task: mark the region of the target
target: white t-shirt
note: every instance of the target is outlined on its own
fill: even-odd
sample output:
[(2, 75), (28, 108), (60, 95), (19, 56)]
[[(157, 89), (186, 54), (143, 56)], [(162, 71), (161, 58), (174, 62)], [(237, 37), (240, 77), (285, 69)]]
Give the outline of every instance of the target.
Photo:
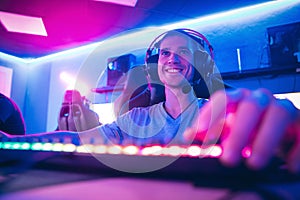
[(110, 124), (106, 124), (99, 127), (100, 132), (106, 136), (108, 140), (118, 144), (133, 144), (137, 145), (158, 144), (168, 144), (175, 143), (177, 144), (183, 142), (183, 138), (182, 137), (185, 130), (192, 125), (198, 114), (199, 110), (203, 105), (207, 101), (204, 99), (198, 99), (198, 101), (194, 101), (175, 119), (168, 114), (164, 108), (164, 102), (159, 103), (148, 107), (140, 107), (134, 108), (130, 111), (117, 118), (117, 120)]

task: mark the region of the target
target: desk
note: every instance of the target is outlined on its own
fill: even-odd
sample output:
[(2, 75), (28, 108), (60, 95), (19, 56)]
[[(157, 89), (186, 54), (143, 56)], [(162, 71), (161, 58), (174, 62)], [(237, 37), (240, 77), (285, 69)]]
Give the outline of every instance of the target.
[(253, 200), (272, 199), (281, 199), (292, 200), (300, 199), (300, 182), (292, 183), (279, 184), (259, 185), (255, 188), (245, 188), (241, 189), (229, 188), (216, 188), (209, 186), (199, 186), (192, 181), (186, 180), (161, 179), (155, 178), (146, 178), (130, 176), (109, 176), (106, 174), (86, 174), (86, 173), (38, 169), (33, 168), (22, 173), (15, 175), (9, 180), (1, 184), (1, 190), (0, 200), (13, 200), (11, 199), (23, 200), (39, 199), (40, 200), (78, 200), (100, 199), (113, 200), (117, 199), (128, 200), (132, 200), (149, 199), (154, 200), (158, 199), (169, 200), (191, 200), (206, 199), (210, 200), (231, 199)]
[[(40, 199), (45, 200), (70, 199), (74, 200), (81, 199), (120, 199), (124, 200), (153, 199), (171, 200), (202, 199), (227, 199), (258, 200), (267, 199), (300, 200), (300, 177), (287, 172), (279, 159), (274, 159), (271, 166), (262, 171), (251, 171), (242, 164), (238, 167), (232, 168), (225, 168), (218, 159), (209, 157), (204, 158), (184, 155), (177, 157), (162, 155), (135, 155), (108, 153), (99, 153), (95, 157), (88, 153), (58, 151), (26, 150), (8, 149), (12, 143), (7, 142), (4, 149), (0, 151), (2, 162), (0, 162), (0, 200), (21, 200)], [(167, 148), (161, 151), (166, 153)]]

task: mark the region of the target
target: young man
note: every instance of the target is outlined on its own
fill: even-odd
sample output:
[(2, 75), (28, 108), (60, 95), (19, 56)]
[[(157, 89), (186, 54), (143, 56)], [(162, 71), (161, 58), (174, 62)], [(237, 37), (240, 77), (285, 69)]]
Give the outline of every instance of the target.
[[(94, 129), (78, 133), (83, 143), (88, 142), (93, 138), (93, 142), (102, 143), (135, 144), (139, 145), (158, 144), (190, 143), (195, 138), (205, 143), (209, 143), (219, 141), (224, 150), (220, 159), (224, 164), (235, 165), (241, 161), (241, 152), (246, 147), (251, 147), (252, 155), (246, 161), (249, 167), (259, 169), (267, 165), (271, 158), (278, 149), (282, 149), (281, 142), (287, 139), (292, 143), (289, 151), (284, 152), (289, 169), (294, 172), (300, 172), (300, 130), (296, 128), (299, 121), (299, 111), (287, 100), (276, 100), (269, 91), (262, 89), (252, 91), (245, 89), (239, 89), (232, 92), (219, 91), (214, 93), (208, 102), (202, 99), (197, 99), (192, 89), (192, 81), (197, 71), (195, 67), (195, 52), (204, 50), (189, 36), (176, 31), (169, 31), (158, 43), (159, 52), (158, 59), (158, 75), (165, 88), (166, 101), (144, 108), (135, 108), (116, 119), (113, 123), (100, 126)], [(198, 62), (206, 62), (206, 59)]]
[(191, 127), (198, 114), (200, 108), (207, 101), (203, 99), (197, 99), (192, 89), (185, 91), (184, 88), (190, 85), (196, 73), (194, 66), (194, 51), (200, 50), (199, 44), (187, 36), (175, 31), (166, 34), (160, 42), (157, 70), (159, 78), (165, 89), (165, 101), (153, 105), (145, 108), (134, 108), (129, 112), (118, 117), (115, 122), (100, 127), (99, 130), (109, 138), (116, 140), (121, 144), (126, 143), (131, 143), (140, 145), (155, 144), (181, 143), (186, 142), (183, 134), (187, 127)]

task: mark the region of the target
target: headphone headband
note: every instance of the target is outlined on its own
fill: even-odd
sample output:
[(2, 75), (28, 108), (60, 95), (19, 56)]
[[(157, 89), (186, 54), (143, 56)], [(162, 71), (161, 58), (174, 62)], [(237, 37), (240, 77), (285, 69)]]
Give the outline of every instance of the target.
[[(210, 56), (213, 61), (214, 59), (213, 47), (212, 46), (206, 37), (202, 34), (194, 30), (185, 28), (181, 28), (179, 29), (175, 29), (164, 32), (156, 37), (150, 44), (146, 52), (145, 62), (148, 63), (148, 60), (152, 55), (153, 50), (156, 48), (155, 45), (163, 36), (172, 31), (176, 31), (180, 33), (184, 34), (193, 39), (195, 38), (205, 42), (209, 51)], [(200, 43), (198, 40), (197, 42), (204, 48), (204, 43)]]

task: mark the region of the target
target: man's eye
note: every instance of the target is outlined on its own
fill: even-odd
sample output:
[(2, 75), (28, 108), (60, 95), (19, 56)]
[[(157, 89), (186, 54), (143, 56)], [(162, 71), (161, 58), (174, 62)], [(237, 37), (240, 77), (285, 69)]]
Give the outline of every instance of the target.
[(169, 56), (170, 54), (170, 52), (168, 51), (161, 51), (161, 55), (164, 56)]
[(190, 53), (190, 51), (186, 49), (181, 49), (183, 50), (180, 50), (179, 54), (182, 55), (189, 55)]

